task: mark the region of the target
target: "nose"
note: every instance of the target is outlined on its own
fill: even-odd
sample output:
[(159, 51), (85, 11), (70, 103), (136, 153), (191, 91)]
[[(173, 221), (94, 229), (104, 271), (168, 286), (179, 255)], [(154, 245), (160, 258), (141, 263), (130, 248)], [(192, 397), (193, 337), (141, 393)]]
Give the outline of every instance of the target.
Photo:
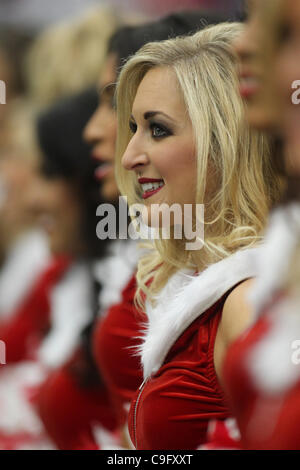
[(241, 61), (252, 59), (252, 58), (256, 52), (256, 39), (257, 33), (253, 34), (253, 24), (246, 24), (244, 29), (241, 33), (235, 40), (233, 44), (234, 49)]
[(130, 170), (139, 171), (141, 167), (147, 165), (149, 162), (148, 154), (142, 149), (137, 140), (135, 134), (130, 141), (123, 155), (122, 160), (122, 165), (126, 170)]
[(83, 132), (83, 137), (85, 141), (89, 144), (93, 144), (102, 140), (103, 140), (104, 134), (104, 127), (102, 124), (101, 110), (99, 106), (98, 108), (91, 117), (87, 124), (86, 125)]
[[(246, 33), (244, 30), (234, 41), (233, 44), (234, 49), (239, 58), (241, 59), (244, 57), (247, 50)], [(245, 48), (246, 46), (246, 50), (245, 52)]]

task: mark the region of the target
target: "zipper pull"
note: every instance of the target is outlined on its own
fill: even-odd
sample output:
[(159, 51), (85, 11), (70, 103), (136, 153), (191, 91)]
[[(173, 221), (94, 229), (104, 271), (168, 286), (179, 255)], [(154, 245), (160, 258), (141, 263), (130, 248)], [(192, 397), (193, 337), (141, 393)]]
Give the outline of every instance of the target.
[(147, 381), (147, 378), (145, 378), (142, 383), (139, 387), (138, 390), (140, 391), (143, 387), (144, 386), (146, 381)]

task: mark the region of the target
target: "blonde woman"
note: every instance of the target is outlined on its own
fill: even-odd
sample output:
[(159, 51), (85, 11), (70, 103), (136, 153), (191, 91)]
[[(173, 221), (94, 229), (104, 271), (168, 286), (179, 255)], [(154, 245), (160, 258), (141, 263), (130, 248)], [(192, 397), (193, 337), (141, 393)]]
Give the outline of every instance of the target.
[(243, 105), (239, 95), (235, 56), (231, 44), (241, 31), (241, 25), (226, 23), (208, 28), (194, 35), (146, 45), (128, 61), (121, 72), (117, 88), (118, 134), (116, 171), (121, 192), (128, 197), (129, 204), (142, 203), (143, 221), (152, 226), (155, 218), (161, 223), (158, 205), (165, 204), (170, 207), (173, 203), (184, 210), (184, 204), (191, 204), (193, 228), (197, 226), (196, 204), (205, 204), (204, 241), (200, 231), (193, 242), (203, 243), (202, 249), (186, 249), (189, 236), (180, 240), (174, 232), (184, 221), (184, 211), (181, 220), (171, 217), (170, 240), (163, 236), (163, 226), (157, 226), (161, 236), (147, 252), (138, 267), (137, 304), (145, 307), (148, 319), (140, 353), (144, 372), (144, 381), (132, 402), (129, 420), (131, 438), (136, 449), (192, 449), (204, 443), (209, 419), (227, 419), (229, 412), (221, 385), (221, 364), (228, 346), (247, 325), (249, 309), (245, 296), (256, 272), (255, 257), (260, 253), (257, 247), (269, 207), (279, 195), (279, 183), (271, 165), (268, 146), (262, 137), (245, 126)]

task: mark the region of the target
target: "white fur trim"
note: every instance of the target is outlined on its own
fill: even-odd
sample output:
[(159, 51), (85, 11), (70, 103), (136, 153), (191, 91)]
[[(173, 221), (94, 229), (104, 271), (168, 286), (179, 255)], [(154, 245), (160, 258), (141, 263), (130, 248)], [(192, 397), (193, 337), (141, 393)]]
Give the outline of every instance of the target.
[(73, 265), (58, 284), (54, 288), (51, 293), (50, 299), (51, 307), (51, 330), (44, 340), (38, 352), (39, 360), (48, 367), (57, 367), (66, 361), (71, 354), (78, 343), (79, 337), (83, 329), (92, 320), (93, 308), (92, 303), (93, 295), (92, 291), (93, 287), (91, 274), (87, 266), (83, 263), (78, 263)]
[(119, 303), (121, 300), (121, 295), (122, 291), (126, 286), (136, 269), (139, 254), (137, 244), (135, 241), (129, 240), (118, 240), (111, 243), (111, 244), (108, 256), (94, 265), (94, 274), (96, 278), (101, 283), (102, 287), (99, 298), (100, 312), (98, 313), (103, 314), (112, 305)]
[[(50, 440), (45, 431), (44, 427), (31, 402), (28, 394), (32, 388), (38, 387), (47, 377), (47, 370), (39, 363), (32, 361), (24, 361), (16, 364), (2, 366), (0, 377), (0, 401), (1, 405), (0, 422), (0, 430), (3, 434), (5, 438), (0, 437), (0, 444), (6, 448), (6, 440), (11, 438), (16, 437), (22, 433), (26, 433), (26, 439), (17, 443), (12, 450), (54, 450), (55, 446)], [(8, 449), (11, 449), (11, 442)]]
[(140, 351), (144, 372), (144, 378), (146, 379), (160, 368), (168, 352), (174, 343), (192, 322), (222, 297), (225, 293), (242, 280), (255, 276), (257, 272), (257, 259), (261, 254), (261, 247), (239, 251), (227, 258), (210, 266), (197, 276), (192, 276), (191, 273), (181, 271), (175, 274), (157, 296), (156, 305), (153, 309), (149, 302), (145, 305), (148, 321)]
[(26, 395), (26, 389), (39, 385), (45, 379), (46, 375), (45, 371), (41, 365), (31, 361), (27, 361), (19, 364), (5, 365), (1, 371), (0, 380), (0, 399), (1, 403), (0, 424), (0, 430), (9, 436), (19, 432), (28, 432), (35, 436), (39, 436), (43, 430), (43, 426), (35, 412)]
[(264, 250), (261, 257), (258, 261), (258, 275), (252, 289), (249, 294), (249, 299), (253, 305), (255, 314), (253, 320), (263, 311), (263, 307), (271, 300), (273, 295), (281, 286), (288, 273), (289, 267), (292, 262), (292, 257), (296, 246), (299, 242), (300, 236), (300, 205), (297, 203), (292, 203), (285, 207), (281, 207), (274, 210), (271, 215), (265, 239)]
[(20, 236), (14, 244), (8, 254), (5, 262), (0, 272), (0, 318), (7, 318), (10, 314), (14, 312), (17, 307), (36, 280), (47, 265), (50, 259), (50, 255), (48, 245), (48, 239), (44, 233), (36, 230), (28, 232)]
[(247, 359), (247, 363), (253, 382), (258, 389), (268, 394), (275, 394), (282, 393), (296, 383), (300, 377), (300, 318), (299, 314), (300, 308), (300, 303), (298, 299), (286, 299), (276, 304), (268, 318), (271, 323), (270, 331), (249, 353)]

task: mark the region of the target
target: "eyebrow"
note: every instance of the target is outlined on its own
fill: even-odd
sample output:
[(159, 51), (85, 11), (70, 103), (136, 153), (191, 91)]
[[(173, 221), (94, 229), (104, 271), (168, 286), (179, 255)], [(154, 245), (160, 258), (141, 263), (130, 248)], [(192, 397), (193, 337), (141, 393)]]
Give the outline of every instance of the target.
[[(161, 111), (146, 111), (143, 116), (145, 120), (147, 120), (151, 118), (156, 116), (157, 115), (161, 115), (165, 117), (175, 123), (174, 119), (173, 119), (169, 116), (163, 112)], [(134, 119), (133, 115), (132, 114), (131, 118)]]

